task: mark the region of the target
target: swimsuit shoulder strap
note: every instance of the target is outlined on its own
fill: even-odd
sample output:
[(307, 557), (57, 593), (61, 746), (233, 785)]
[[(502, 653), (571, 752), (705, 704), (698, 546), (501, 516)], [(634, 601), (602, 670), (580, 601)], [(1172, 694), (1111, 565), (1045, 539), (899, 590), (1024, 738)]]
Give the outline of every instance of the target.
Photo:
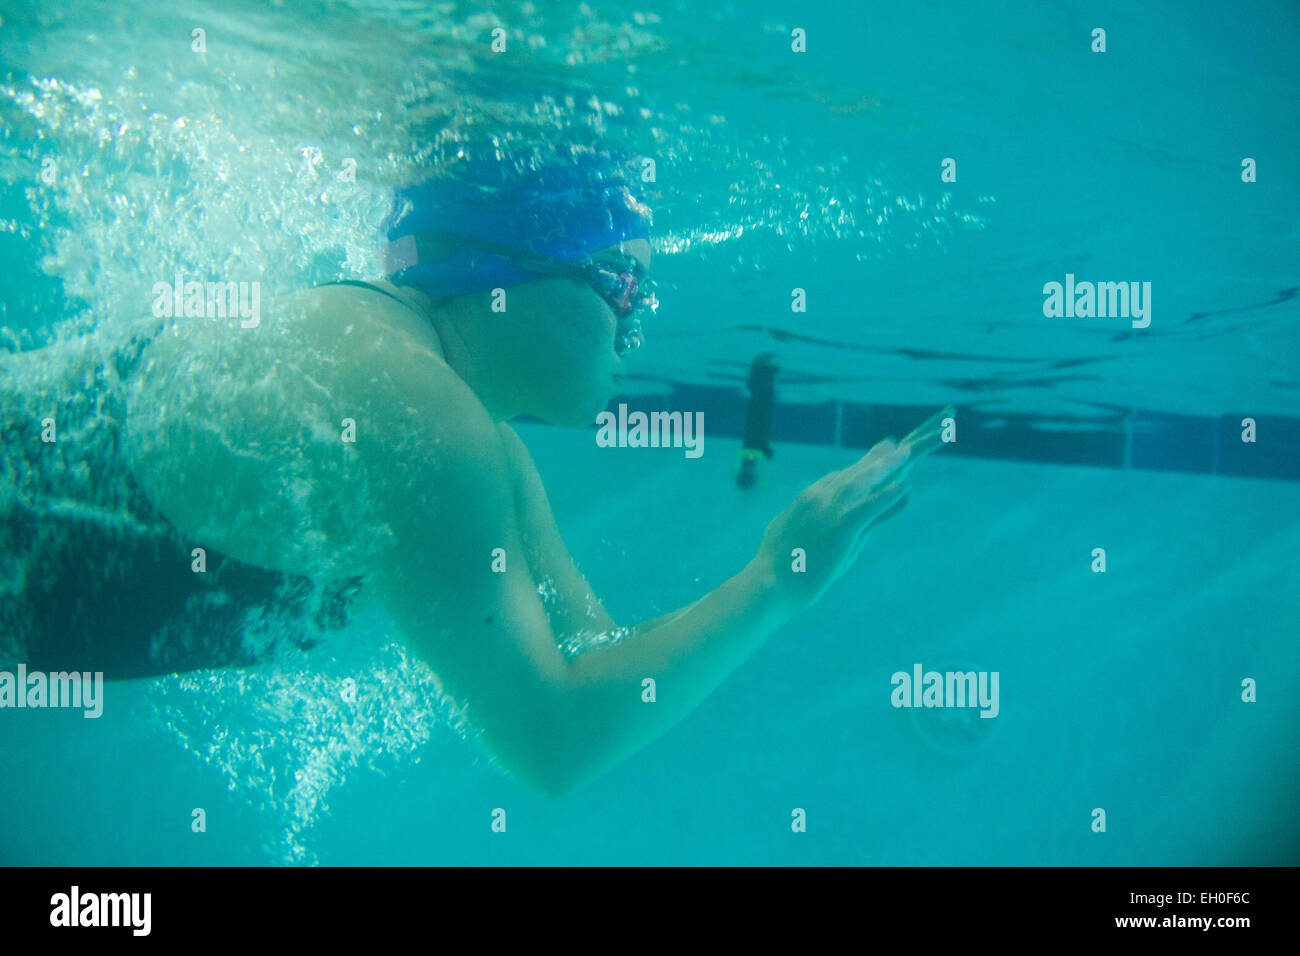
[(391, 298), (414, 311), (423, 318), (428, 319), (427, 310), (411, 297), (408, 291), (385, 280), (378, 280), (373, 282), (357, 280), (340, 280), (335, 282), (325, 283), (321, 285), (341, 285), (359, 287), (373, 291)]

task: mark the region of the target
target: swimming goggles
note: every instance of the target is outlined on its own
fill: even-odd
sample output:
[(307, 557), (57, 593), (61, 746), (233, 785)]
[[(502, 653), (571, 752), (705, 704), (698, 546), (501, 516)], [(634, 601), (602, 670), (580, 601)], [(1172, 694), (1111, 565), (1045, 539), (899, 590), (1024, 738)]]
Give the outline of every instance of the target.
[(421, 263), (448, 259), (464, 249), (475, 249), (508, 259), (527, 271), (539, 275), (569, 278), (588, 284), (610, 306), (619, 320), (616, 332), (616, 350), (621, 354), (636, 350), (645, 341), (641, 323), (642, 317), (657, 312), (658, 302), (653, 285), (637, 258), (620, 253), (570, 262), (489, 241), (463, 237), (440, 230), (429, 230), (388, 243), (385, 254), (391, 272)]

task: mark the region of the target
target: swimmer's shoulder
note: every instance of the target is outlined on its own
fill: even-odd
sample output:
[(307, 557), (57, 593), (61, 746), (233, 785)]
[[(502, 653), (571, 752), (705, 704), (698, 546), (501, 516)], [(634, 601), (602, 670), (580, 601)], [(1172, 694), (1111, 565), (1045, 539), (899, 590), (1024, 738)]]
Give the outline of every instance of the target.
[(413, 290), (397, 286), (385, 280), (356, 281), (348, 280), (317, 286), (307, 292), (305, 296), (316, 298), (322, 309), (356, 315), (364, 314), (393, 328), (404, 331), (421, 344), (426, 345), (440, 358), (444, 356), (430, 317), (430, 303)]
[(246, 327), (241, 318), (189, 318), (172, 323), (151, 341), (128, 390), (122, 446), (130, 468), (153, 506), (184, 536), (200, 541), (236, 560), (273, 570), (334, 579), (368, 572), (372, 557), (388, 546), (385, 529), (410, 506), (412, 483), (391, 478), (438, 468), (445, 483), (452, 472), (469, 474), (493, 456), (493, 422), (475, 394), (446, 363), (432, 321), (393, 297), (353, 286), (321, 286), (265, 301), (255, 324)]

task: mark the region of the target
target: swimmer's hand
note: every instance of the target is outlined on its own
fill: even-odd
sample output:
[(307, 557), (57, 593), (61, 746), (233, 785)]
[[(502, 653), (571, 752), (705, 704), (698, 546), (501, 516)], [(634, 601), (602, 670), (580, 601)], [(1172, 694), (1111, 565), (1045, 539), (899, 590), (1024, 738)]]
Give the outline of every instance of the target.
[[(876, 445), (853, 466), (828, 474), (800, 493), (791, 505), (769, 523), (755, 561), (775, 575), (775, 588), (797, 608), (811, 605), (855, 562), (871, 530), (904, 509), (908, 498), (910, 469), (922, 458), (942, 445), (942, 420), (954, 414), (950, 405), (898, 442), (889, 437)], [(798, 570), (796, 549), (802, 549), (804, 570)]]

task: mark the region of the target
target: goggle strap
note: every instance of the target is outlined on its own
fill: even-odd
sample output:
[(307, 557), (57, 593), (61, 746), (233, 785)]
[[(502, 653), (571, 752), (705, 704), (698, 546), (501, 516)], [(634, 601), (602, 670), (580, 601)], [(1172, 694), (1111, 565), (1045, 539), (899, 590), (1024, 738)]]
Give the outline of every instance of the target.
[(465, 249), (477, 249), (515, 262), (528, 271), (559, 276), (576, 276), (584, 270), (576, 264), (487, 240), (472, 239), (443, 230), (431, 229), (385, 243), (383, 249), (386, 270), (391, 274), (416, 265), (447, 261)]
[[(487, 240), (471, 239), (444, 230), (430, 229), (385, 243), (380, 250), (386, 274), (391, 275), (418, 265), (447, 261), (466, 249), (475, 249), (513, 261), (526, 270), (537, 274), (573, 278), (584, 278), (591, 266), (583, 266)], [(633, 307), (630, 301), (634, 289), (639, 289), (640, 279), (635, 272), (599, 270), (617, 276), (623, 284), (617, 304), (621, 310), (631, 311)]]

